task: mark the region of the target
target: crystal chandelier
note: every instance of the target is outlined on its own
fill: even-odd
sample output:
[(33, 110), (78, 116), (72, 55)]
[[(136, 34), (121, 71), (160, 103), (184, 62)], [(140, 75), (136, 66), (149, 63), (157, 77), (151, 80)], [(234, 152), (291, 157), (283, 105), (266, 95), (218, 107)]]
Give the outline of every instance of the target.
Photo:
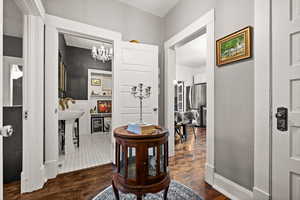
[(101, 45), (100, 48), (98, 48), (95, 46), (93, 46), (91, 54), (94, 59), (97, 60), (102, 61), (104, 63), (111, 60), (113, 56), (113, 48), (105, 48), (104, 45)]

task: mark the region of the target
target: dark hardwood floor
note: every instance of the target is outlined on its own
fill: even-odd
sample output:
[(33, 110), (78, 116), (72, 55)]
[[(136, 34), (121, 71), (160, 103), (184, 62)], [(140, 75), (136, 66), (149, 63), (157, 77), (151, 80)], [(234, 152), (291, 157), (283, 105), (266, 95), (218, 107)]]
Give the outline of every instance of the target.
[[(57, 178), (48, 181), (43, 189), (32, 193), (20, 195), (20, 182), (15, 182), (4, 186), (4, 200), (91, 200), (93, 197), (111, 184), (111, 178), (113, 167), (110, 163), (109, 165), (101, 166), (89, 169), (59, 175)], [(204, 170), (206, 151), (205, 145), (206, 145), (205, 129), (197, 129), (197, 139), (194, 138), (193, 134), (190, 134), (187, 141), (181, 144), (181, 143), (176, 144), (176, 155), (170, 159), (170, 170), (171, 178), (180, 182), (191, 188), (204, 198), (206, 200), (230, 200), (204, 182)]]

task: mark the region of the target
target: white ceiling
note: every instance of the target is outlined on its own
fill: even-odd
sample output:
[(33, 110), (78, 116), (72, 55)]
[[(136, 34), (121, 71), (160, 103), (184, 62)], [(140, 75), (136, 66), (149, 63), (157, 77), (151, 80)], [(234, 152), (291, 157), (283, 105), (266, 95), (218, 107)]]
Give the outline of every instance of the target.
[(65, 42), (66, 40), (66, 45), (69, 46), (80, 48), (87, 49), (92, 49), (93, 46), (100, 47), (102, 45), (103, 45), (108, 48), (112, 47), (112, 45), (104, 42), (94, 40), (83, 38), (80, 37), (67, 34), (64, 34)]
[(203, 35), (189, 42), (178, 48), (176, 48), (176, 64), (191, 67), (204, 67), (206, 64), (207, 50), (206, 52), (207, 44), (207, 38), (206, 34)]
[(152, 14), (160, 17), (164, 17), (179, 1), (180, 0), (118, 0), (120, 1), (127, 4), (140, 9), (144, 11), (148, 12)]

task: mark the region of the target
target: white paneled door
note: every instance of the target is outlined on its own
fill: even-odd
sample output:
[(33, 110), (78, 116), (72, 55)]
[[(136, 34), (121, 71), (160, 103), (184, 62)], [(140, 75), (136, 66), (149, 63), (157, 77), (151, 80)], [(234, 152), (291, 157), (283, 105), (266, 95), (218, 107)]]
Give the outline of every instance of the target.
[(273, 127), (272, 168), (272, 200), (300, 200), (300, 0), (272, 0), (272, 24), (273, 62), (273, 113), (276, 113), (273, 123)]
[(143, 118), (145, 122), (149, 123), (158, 124), (158, 47), (150, 45), (140, 44), (126, 42), (122, 42), (121, 51), (121, 62), (120, 69), (118, 69), (118, 95), (117, 99), (118, 105), (118, 112), (119, 114), (118, 119), (119, 125), (124, 125), (130, 123), (139, 121), (139, 101), (132, 96), (130, 92), (132, 86), (136, 86), (140, 83), (143, 83), (145, 87), (151, 86), (151, 94), (150, 98), (144, 100), (143, 105)]

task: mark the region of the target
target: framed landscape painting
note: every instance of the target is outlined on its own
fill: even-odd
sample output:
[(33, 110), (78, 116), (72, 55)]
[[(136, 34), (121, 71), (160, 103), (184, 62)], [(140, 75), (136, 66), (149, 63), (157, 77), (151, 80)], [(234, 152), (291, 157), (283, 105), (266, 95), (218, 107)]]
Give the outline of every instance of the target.
[(216, 46), (217, 50), (217, 65), (220, 66), (244, 59), (250, 58), (252, 55), (251, 27), (247, 27), (243, 29), (229, 35), (221, 39), (217, 40)]

